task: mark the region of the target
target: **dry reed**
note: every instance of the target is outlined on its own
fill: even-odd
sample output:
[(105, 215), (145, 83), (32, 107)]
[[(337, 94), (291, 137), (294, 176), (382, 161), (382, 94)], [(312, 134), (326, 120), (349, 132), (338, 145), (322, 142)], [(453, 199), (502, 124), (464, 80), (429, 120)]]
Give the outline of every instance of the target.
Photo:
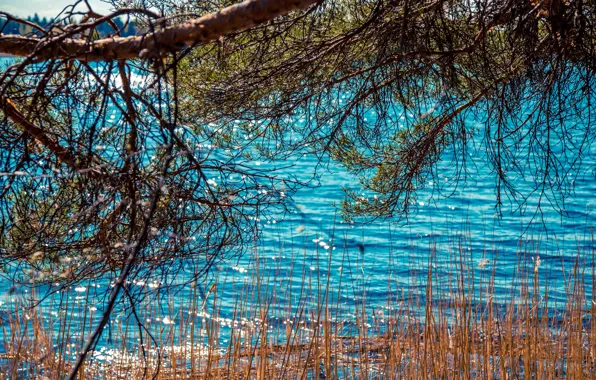
[[(215, 279), (205, 299), (201, 299), (197, 286), (190, 285), (190, 294), (178, 302), (173, 298), (159, 304), (137, 305), (135, 312), (141, 321), (161, 321), (152, 329), (135, 331), (131, 313), (120, 323), (114, 323), (109, 338), (80, 371), (80, 379), (129, 379), (144, 378), (167, 379), (305, 379), (356, 378), (445, 379), (595, 378), (596, 332), (590, 327), (596, 308), (592, 291), (595, 279), (593, 252), (579, 252), (572, 268), (561, 268), (565, 288), (553, 290), (549, 281), (542, 279), (541, 259), (532, 245), (518, 251), (518, 263), (513, 271), (507, 294), (495, 290), (495, 273), (499, 261), (496, 255), (492, 261), (472, 259), (461, 246), (453, 252), (448, 263), (436, 263), (436, 246), (431, 244), (424, 271), (426, 279), (413, 278), (409, 285), (423, 290), (419, 292), (400, 290), (388, 283), (385, 306), (369, 306), (365, 291), (354, 301), (346, 302), (341, 290), (354, 285), (339, 274), (332, 279), (330, 258), (317, 261), (322, 267), (315, 271), (296, 252), (290, 259), (294, 268), (285, 268), (274, 260), (254, 259), (243, 287), (231, 287), (233, 294), (221, 294), (229, 279), (224, 274)], [(73, 297), (64, 297), (59, 309), (70, 313), (56, 312), (44, 304), (26, 312), (16, 300), (13, 314), (7, 314), (2, 333), (4, 352), (0, 357), (0, 374), (4, 379), (37, 378), (57, 379), (68, 373), (74, 355), (91, 328), (94, 317), (87, 301), (73, 302)], [(222, 301), (227, 297), (236, 299), (231, 314)], [(286, 276), (296, 270), (303, 275), (296, 279)], [(78, 315), (77, 323), (68, 315)]]

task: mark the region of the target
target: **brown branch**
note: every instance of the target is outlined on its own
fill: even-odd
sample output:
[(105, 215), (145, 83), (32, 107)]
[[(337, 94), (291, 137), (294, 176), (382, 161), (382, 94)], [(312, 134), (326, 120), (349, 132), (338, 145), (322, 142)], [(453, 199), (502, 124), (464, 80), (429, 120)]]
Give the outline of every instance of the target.
[(78, 170), (76, 157), (68, 149), (61, 146), (58, 142), (47, 135), (46, 131), (32, 123), (22, 114), (11, 100), (2, 98), (4, 99), (0, 99), (0, 104), (5, 113), (10, 119), (27, 133), (38, 141), (42, 145), (49, 150), (62, 162), (72, 169)]
[(73, 39), (56, 36), (45, 38), (39, 38), (10, 35), (0, 35), (0, 52), (17, 56), (34, 56), (41, 59), (75, 59), (87, 61), (101, 61), (115, 59), (155, 58), (164, 53), (178, 51), (184, 48), (213, 41), (225, 34), (242, 31), (293, 11), (304, 9), (318, 1), (316, 0), (247, 0), (240, 3), (224, 8), (217, 12), (179, 24), (163, 28), (140, 36), (122, 37), (113, 37), (90, 41), (79, 39)]
[(119, 203), (102, 222), (99, 228), (99, 230), (96, 236), (96, 241), (99, 246), (103, 244), (109, 244), (108, 235), (111, 231), (114, 224), (117, 220), (127, 208), (130, 203), (126, 200)]
[(125, 285), (127, 279), (133, 269), (134, 264), (138, 256), (145, 244), (149, 236), (149, 229), (154, 216), (158, 207), (159, 201), (162, 194), (162, 188), (167, 172), (168, 167), (173, 158), (172, 153), (173, 144), (170, 144), (166, 151), (166, 160), (148, 212), (138, 239), (135, 244), (131, 246), (129, 254), (113, 287), (105, 310), (99, 323), (86, 342), (75, 363), (68, 378), (70, 380), (75, 380), (79, 374), (79, 370), (83, 364), (88, 354), (94, 346), (101, 335), (105, 326), (108, 322), (111, 314), (119, 297), (119, 293)]
[(17, 107), (12, 100), (5, 98), (0, 98), (0, 107), (9, 119), (27, 134), (34, 138), (38, 143), (53, 154), (60, 162), (64, 163), (67, 167), (80, 174), (85, 174), (91, 177), (105, 177), (114, 182), (114, 178), (102, 171), (101, 164), (94, 167), (80, 167), (81, 162), (69, 149), (60, 145), (60, 143), (48, 135), (47, 131), (29, 121)]

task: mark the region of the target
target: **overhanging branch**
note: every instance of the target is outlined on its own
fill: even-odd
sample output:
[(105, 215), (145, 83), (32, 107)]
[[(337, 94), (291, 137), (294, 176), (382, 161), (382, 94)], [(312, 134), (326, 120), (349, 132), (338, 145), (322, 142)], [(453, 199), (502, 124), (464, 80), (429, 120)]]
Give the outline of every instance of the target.
[(293, 11), (307, 8), (319, 0), (247, 0), (240, 3), (224, 8), (217, 12), (178, 24), (163, 28), (140, 36), (103, 38), (95, 41), (65, 38), (61, 35), (44, 38), (27, 37), (12, 35), (0, 35), (0, 53), (18, 56), (34, 56), (39, 59), (75, 59), (87, 61), (100, 61), (116, 59), (155, 58), (165, 53), (178, 51), (186, 47), (213, 41), (226, 34), (242, 31)]
[(0, 98), (0, 108), (12, 122), (37, 141), (45, 148), (53, 154), (58, 160), (69, 168), (80, 174), (85, 174), (92, 177), (103, 176), (113, 181), (113, 179), (103, 173), (100, 167), (80, 167), (82, 161), (74, 154), (69, 149), (62, 146), (59, 142), (48, 135), (47, 131), (36, 125), (27, 119), (25, 115), (18, 109), (14, 102), (9, 99), (4, 98)]
[(43, 146), (53, 153), (58, 159), (72, 169), (77, 169), (77, 159), (70, 153), (68, 149), (63, 147), (55, 140), (48, 136), (46, 132), (41, 128), (32, 123), (21, 113), (10, 99), (0, 99), (0, 104), (8, 117), (28, 134), (34, 138)]

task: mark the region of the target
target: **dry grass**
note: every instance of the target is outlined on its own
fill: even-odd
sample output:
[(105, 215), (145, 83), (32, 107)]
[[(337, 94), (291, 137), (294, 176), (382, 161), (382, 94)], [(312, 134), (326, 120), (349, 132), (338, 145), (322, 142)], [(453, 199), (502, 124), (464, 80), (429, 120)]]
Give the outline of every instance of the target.
[[(590, 327), (596, 308), (591, 291), (595, 279), (593, 252), (581, 252), (573, 267), (560, 271), (565, 278), (565, 289), (557, 289), (557, 301), (551, 300), (549, 282), (541, 280), (542, 270), (534, 252), (521, 252), (509, 288), (509, 295), (495, 295), (495, 262), (475, 261), (465, 257), (463, 250), (454, 253), (449, 264), (452, 276), (446, 279), (438, 275), (432, 261), (435, 247), (431, 246), (421, 293), (398, 291), (388, 285), (387, 304), (381, 309), (368, 306), (364, 296), (346, 306), (341, 302), (343, 285), (330, 286), (330, 270), (313, 274), (304, 263), (299, 286), (281, 275), (267, 277), (269, 262), (255, 261), (244, 286), (235, 289), (233, 294), (220, 295), (227, 277), (216, 279), (204, 303), (192, 287), (193, 297), (187, 297), (175, 308), (166, 301), (167, 314), (177, 317), (151, 330), (154, 342), (146, 331), (139, 336), (131, 319), (113, 326), (111, 342), (105, 344), (109, 349), (96, 353), (81, 371), (80, 378), (130, 379), (143, 378), (169, 379), (238, 378), (276, 379), (385, 378), (415, 379), (430, 378), (534, 379), (566, 377), (576, 379), (596, 377), (596, 332)], [(46, 306), (15, 313), (3, 327), (4, 352), (0, 358), (1, 375), (5, 378), (59, 378), (68, 372), (73, 356), (92, 326), (93, 316), (87, 315), (88, 305), (72, 303), (61, 306), (82, 317), (78, 323), (59, 313), (52, 318), (53, 328), (49, 327), (44, 313), (53, 313)], [(160, 308), (145, 304), (135, 310), (143, 321), (154, 320), (164, 313)], [(232, 318), (222, 318), (222, 298), (232, 296), (237, 298)]]

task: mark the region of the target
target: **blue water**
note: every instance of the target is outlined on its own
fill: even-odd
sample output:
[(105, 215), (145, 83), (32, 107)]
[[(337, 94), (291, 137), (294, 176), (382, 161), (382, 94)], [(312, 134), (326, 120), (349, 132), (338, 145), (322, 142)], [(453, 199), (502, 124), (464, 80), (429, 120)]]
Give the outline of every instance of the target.
[[(294, 309), (302, 305), (317, 306), (317, 292), (302, 292), (305, 276), (311, 287), (325, 289), (341, 311), (341, 319), (354, 318), (354, 305), (365, 301), (370, 309), (392, 309), (400, 298), (409, 295), (424, 296), (429, 268), (444, 296), (448, 297), (448, 285), (452, 284), (462, 267), (453, 263), (460, 263), (476, 273), (473, 282), (481, 291), (494, 269), (495, 301), (506, 303), (519, 289), (511, 286), (524, 274), (519, 272), (520, 264), (531, 274), (538, 259), (541, 282), (548, 283), (551, 300), (564, 300), (565, 278), (577, 263), (583, 269), (591, 268), (593, 246), (591, 228), (596, 224), (594, 214), (596, 182), (593, 174), (595, 150), (586, 151), (582, 171), (575, 181), (573, 197), (569, 198), (563, 214), (547, 206), (536, 215), (535, 200), (531, 198), (526, 209), (518, 210), (512, 205), (504, 205), (501, 217), (496, 212), (495, 177), (486, 164), (482, 136), (476, 136), (469, 158), (474, 162), (465, 181), (460, 181), (450, 198), (437, 195), (432, 182), (417, 195), (415, 211), (405, 220), (380, 220), (367, 224), (346, 223), (341, 219), (338, 206), (345, 196), (344, 188), (358, 188), (358, 180), (335, 162), (320, 168), (317, 157), (306, 155), (292, 163), (285, 173), (306, 180), (314, 176), (316, 166), (319, 186), (299, 190), (293, 198), (290, 214), (261, 219), (263, 232), (258, 243), (242, 257), (218, 263), (196, 288), (188, 284), (193, 269), (189, 268), (170, 276), (166, 273), (154, 273), (130, 285), (147, 290), (150, 302), (162, 302), (156, 319), (147, 321), (147, 325), (159, 327), (166, 321), (176, 321), (194, 296), (206, 315), (212, 306), (213, 296), (208, 296), (211, 284), (217, 281), (219, 310), (223, 333), (233, 319), (240, 320), (234, 313), (241, 290), (255, 289), (254, 278), (260, 279), (265, 290), (280, 306), (292, 302)], [(91, 302), (94, 313), (92, 320), (98, 319), (109, 288), (109, 278), (78, 285), (60, 292), (49, 300), (56, 317), (61, 311), (72, 314), (64, 303), (69, 300), (77, 304)], [(28, 289), (8, 292), (12, 284), (7, 279), (1, 285), (3, 308), (10, 310), (18, 295), (27, 295)], [(450, 164), (448, 160), (439, 164), (436, 181), (452, 184)], [(113, 318), (115, 324), (131, 314), (124, 304)], [(284, 320), (292, 310), (271, 310), (271, 315)], [(168, 294), (157, 294), (168, 285), (182, 284)], [(109, 345), (111, 333), (109, 328), (101, 345)], [(520, 180), (520, 191), (530, 188)], [(73, 313), (73, 320), (82, 318), (81, 313)], [(586, 291), (590, 296), (592, 291), (588, 283)]]

